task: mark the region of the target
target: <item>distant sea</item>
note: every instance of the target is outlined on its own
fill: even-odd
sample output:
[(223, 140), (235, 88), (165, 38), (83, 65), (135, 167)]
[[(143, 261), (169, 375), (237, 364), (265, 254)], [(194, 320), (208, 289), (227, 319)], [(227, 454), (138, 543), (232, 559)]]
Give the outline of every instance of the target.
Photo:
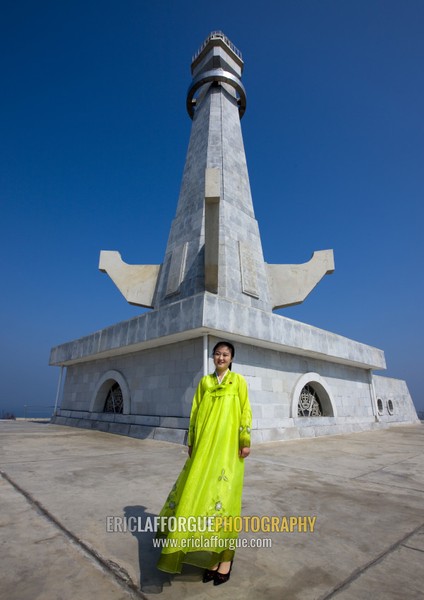
[(54, 409), (54, 405), (49, 406), (27, 405), (28, 406), (13, 407), (9, 409), (3, 408), (0, 409), (0, 418), (7, 418), (7, 414), (13, 414), (17, 418), (49, 418), (52, 416)]

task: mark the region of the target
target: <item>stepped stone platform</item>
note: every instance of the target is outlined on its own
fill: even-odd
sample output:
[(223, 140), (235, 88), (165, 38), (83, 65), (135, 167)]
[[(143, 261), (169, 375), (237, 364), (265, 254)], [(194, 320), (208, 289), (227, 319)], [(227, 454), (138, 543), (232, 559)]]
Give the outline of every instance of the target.
[[(151, 532), (107, 532), (107, 516), (140, 517), (143, 524), (148, 516), (157, 515), (186, 458), (186, 448), (169, 442), (125, 437), (103, 432), (30, 422), (0, 421), (0, 541), (2, 552), (0, 599), (14, 600), (86, 600), (102, 596), (103, 600), (123, 600), (129, 598), (203, 600), (213, 599), (280, 600), (363, 600), (413, 600), (423, 597), (424, 581), (424, 429), (423, 424), (394, 426), (384, 430), (262, 444), (255, 447), (247, 460), (242, 514), (246, 516), (316, 516), (314, 532), (240, 533), (240, 537), (257, 546), (238, 549), (230, 582), (218, 588), (201, 582), (201, 571), (192, 568), (173, 578), (155, 569), (158, 551), (153, 549)], [(270, 539), (273, 547), (257, 547), (264, 539)]]

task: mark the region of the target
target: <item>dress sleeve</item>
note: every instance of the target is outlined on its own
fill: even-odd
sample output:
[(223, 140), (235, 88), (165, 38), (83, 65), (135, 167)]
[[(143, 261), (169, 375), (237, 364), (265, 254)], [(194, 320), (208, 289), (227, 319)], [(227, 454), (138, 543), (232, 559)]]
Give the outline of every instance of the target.
[(193, 446), (195, 437), (195, 426), (197, 418), (197, 414), (203, 394), (203, 379), (201, 379), (198, 385), (193, 399), (190, 417), (190, 420), (188, 434), (188, 438), (187, 442), (188, 446)]
[(251, 434), (252, 416), (250, 404), (248, 396), (248, 389), (247, 384), (244, 378), (240, 375), (239, 382), (239, 395), (241, 410), (241, 415), (239, 431), (239, 448), (250, 447), (251, 443)]

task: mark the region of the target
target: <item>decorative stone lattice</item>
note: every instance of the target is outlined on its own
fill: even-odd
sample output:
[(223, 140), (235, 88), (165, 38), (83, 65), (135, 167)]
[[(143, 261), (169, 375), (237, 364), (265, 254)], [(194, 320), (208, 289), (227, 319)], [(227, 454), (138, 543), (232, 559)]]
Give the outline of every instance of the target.
[(103, 412), (112, 413), (123, 413), (123, 400), (122, 391), (118, 383), (115, 382), (110, 389), (107, 396), (104, 407)]
[(308, 384), (305, 385), (300, 394), (298, 405), (298, 417), (310, 417), (323, 416), (321, 404), (317, 394), (313, 387)]

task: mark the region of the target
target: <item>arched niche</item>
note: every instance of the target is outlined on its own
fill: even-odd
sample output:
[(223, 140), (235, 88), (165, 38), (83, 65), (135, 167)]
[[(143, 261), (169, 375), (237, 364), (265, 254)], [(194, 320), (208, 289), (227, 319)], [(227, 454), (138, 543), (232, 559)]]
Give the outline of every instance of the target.
[(104, 406), (109, 392), (116, 383), (118, 384), (122, 391), (123, 405), (123, 414), (130, 414), (130, 408), (131, 404), (130, 391), (128, 384), (124, 376), (119, 371), (113, 370), (109, 370), (101, 376), (98, 382), (90, 404), (90, 412), (103, 412)]
[(298, 416), (298, 408), (300, 396), (305, 387), (308, 386), (314, 390), (319, 399), (322, 411), (322, 416), (327, 417), (337, 417), (337, 410), (331, 391), (327, 382), (318, 373), (310, 372), (301, 376), (297, 381), (292, 392), (291, 413), (291, 418), (303, 418)]

